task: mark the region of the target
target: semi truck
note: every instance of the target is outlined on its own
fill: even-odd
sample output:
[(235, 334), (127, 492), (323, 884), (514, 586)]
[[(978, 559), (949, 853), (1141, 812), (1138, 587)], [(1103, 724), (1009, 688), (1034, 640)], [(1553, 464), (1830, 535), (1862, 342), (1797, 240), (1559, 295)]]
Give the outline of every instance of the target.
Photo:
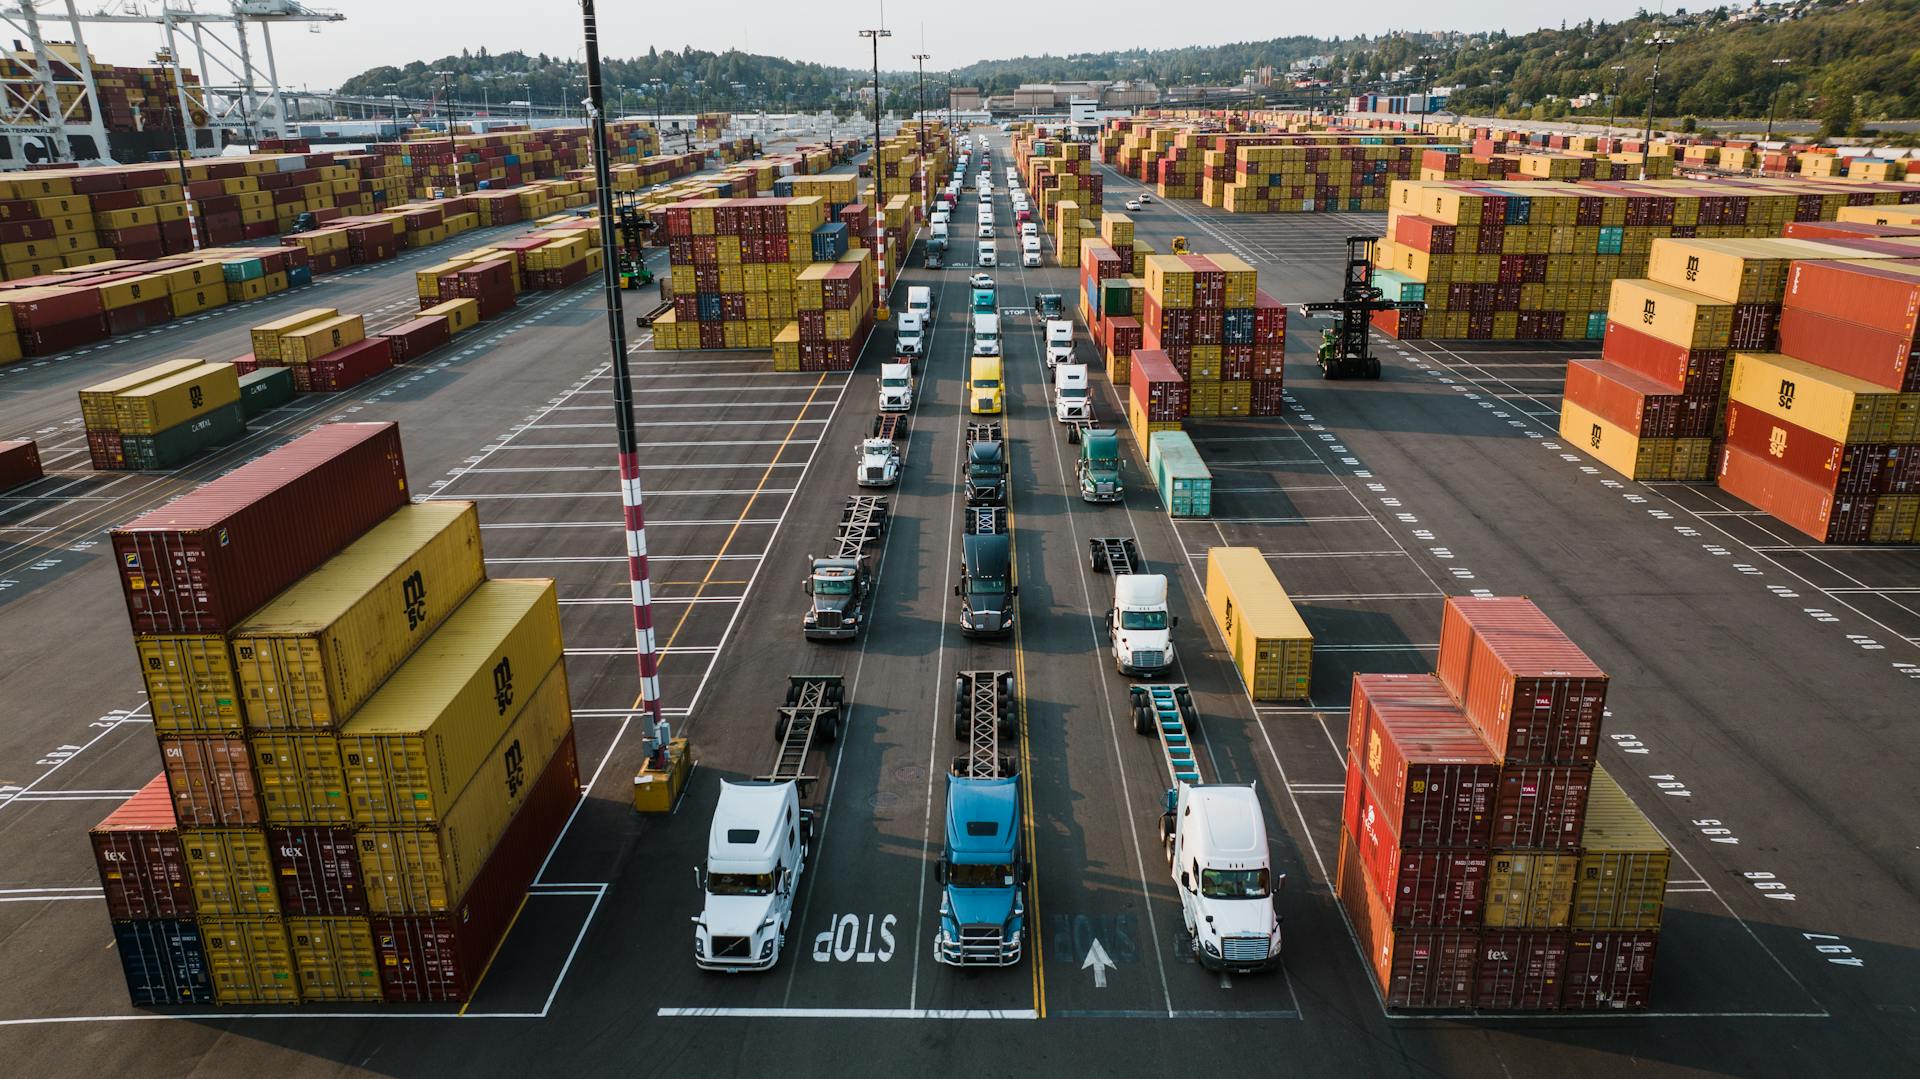
[(784, 702), (776, 711), (774, 735), (778, 746), (770, 771), (747, 781), (723, 780), (712, 820), (706, 862), (694, 868), (703, 901), (701, 914), (693, 917), (695, 964), (703, 969), (733, 973), (770, 970), (778, 963), (790, 926), (800, 880), (809, 864), (815, 838), (818, 775), (807, 771), (810, 759), (838, 737), (848, 714), (840, 675), (791, 675)]
[(1123, 675), (1147, 678), (1159, 677), (1172, 667), (1176, 654), (1170, 631), (1179, 623), (1168, 611), (1168, 580), (1165, 575), (1150, 573), (1133, 537), (1096, 537), (1089, 539), (1090, 567), (1094, 573), (1109, 576), (1112, 582), (1111, 603), (1105, 619), (1116, 670)]
[(882, 537), (890, 510), (887, 497), (862, 495), (848, 497), (830, 553), (824, 556), (808, 555), (809, 572), (802, 585), (810, 601), (803, 617), (803, 636), (811, 640), (850, 640), (857, 636), (866, 619), (873, 581), (864, 549)]
[(1205, 782), (1191, 736), (1198, 714), (1186, 685), (1132, 685), (1129, 693), (1137, 732), (1159, 738), (1171, 782), (1163, 797), (1160, 833), (1193, 958), (1207, 971), (1251, 974), (1278, 969), (1282, 960), (1282, 917), (1277, 906), (1286, 875), (1273, 873), (1262, 808), (1254, 786)]
[(904, 464), (907, 436), (902, 415), (884, 413), (875, 417), (869, 436), (860, 441), (855, 481), (861, 487), (879, 487), (892, 486), (898, 482)]
[(1120, 453), (1118, 436), (1115, 431), (1090, 427), (1078, 429), (1079, 455), (1075, 464), (1081, 498), (1087, 502), (1120, 502), (1124, 494), (1120, 470)]
[(966, 747), (954, 760), (948, 776), (943, 850), (933, 873), (942, 890), (933, 953), (937, 962), (955, 966), (1011, 966), (1021, 961), (1026, 930), (1025, 901), (1030, 869), (1022, 837), (1023, 812), (1018, 781), (1018, 758), (1001, 744), (1018, 736), (1018, 721), (1012, 672), (995, 670), (960, 671), (955, 684), (954, 736)]

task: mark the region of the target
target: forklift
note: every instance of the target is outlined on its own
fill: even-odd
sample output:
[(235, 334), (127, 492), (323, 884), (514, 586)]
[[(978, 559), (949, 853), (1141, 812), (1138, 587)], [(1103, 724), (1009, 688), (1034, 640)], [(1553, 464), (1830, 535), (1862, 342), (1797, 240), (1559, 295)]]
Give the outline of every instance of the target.
[(619, 287), (624, 290), (639, 288), (654, 282), (654, 274), (645, 264), (644, 238), (656, 225), (640, 208), (641, 193), (637, 191), (616, 191), (614, 202), (615, 227), (620, 239), (618, 254)]
[(1316, 314), (1329, 313), (1339, 316), (1336, 325), (1323, 331), (1316, 357), (1326, 379), (1354, 378), (1379, 379), (1381, 372), (1380, 360), (1371, 353), (1370, 316), (1375, 311), (1417, 311), (1425, 309), (1422, 301), (1385, 301), (1381, 289), (1374, 285), (1372, 261), (1378, 236), (1349, 236), (1346, 241), (1348, 250), (1342, 300), (1302, 304), (1298, 310), (1301, 317), (1310, 318)]

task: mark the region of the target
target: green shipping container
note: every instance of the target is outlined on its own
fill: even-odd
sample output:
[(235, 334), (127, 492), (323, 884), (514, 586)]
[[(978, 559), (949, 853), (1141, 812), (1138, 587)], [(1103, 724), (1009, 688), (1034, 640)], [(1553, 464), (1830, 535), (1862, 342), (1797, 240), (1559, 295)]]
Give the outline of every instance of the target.
[(263, 367), (239, 378), (240, 401), (246, 419), (252, 419), (291, 400), (294, 394), (294, 386), (290, 367)]
[(1206, 517), (1211, 515), (1211, 474), (1188, 435), (1182, 431), (1157, 431), (1152, 433), (1149, 444), (1149, 469), (1164, 508), (1173, 517)]
[(171, 468), (190, 460), (206, 449), (234, 440), (246, 432), (243, 402), (236, 401), (152, 435), (125, 435), (122, 440), (126, 467), (130, 470), (154, 470)]

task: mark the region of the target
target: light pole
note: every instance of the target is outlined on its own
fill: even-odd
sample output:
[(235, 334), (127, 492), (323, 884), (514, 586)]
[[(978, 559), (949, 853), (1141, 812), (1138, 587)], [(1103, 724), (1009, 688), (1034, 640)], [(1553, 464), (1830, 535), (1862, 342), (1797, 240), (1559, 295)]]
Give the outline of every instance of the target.
[(1769, 93), (1769, 106), (1766, 133), (1764, 141), (1771, 141), (1773, 132), (1776, 105), (1782, 75), (1786, 66), (1792, 62), (1791, 58), (1780, 57), (1769, 61), (1775, 73), (1774, 84)]
[(461, 194), (457, 145), (455, 141), (451, 96), (451, 79), (455, 73), (447, 69), (434, 72), (442, 78), (442, 91), (441, 100), (443, 115), (445, 119), (450, 158), (449, 169), (452, 175), (455, 198)]
[(930, 58), (930, 54), (917, 53), (912, 55), (917, 62), (919, 74), (919, 107), (918, 116), (919, 154), (920, 158), (919, 167), (921, 215), (924, 219), (927, 212), (926, 133), (926, 117), (924, 87), (924, 60)]
[(1650, 86), (1643, 155), (1650, 158), (1652, 145), (1655, 104), (1657, 97), (1661, 50), (1673, 43), (1673, 39), (1657, 34), (1646, 40), (1646, 44), (1654, 48), (1654, 59), (1652, 73), (1649, 78)]
[(884, 212), (885, 203), (883, 165), (881, 150), (881, 102), (878, 63), (878, 46), (880, 39), (892, 36), (890, 31), (881, 28), (859, 30), (860, 36), (871, 39), (873, 50), (874, 124), (875, 138), (871, 160), (875, 189), (875, 203), (873, 213), (878, 297), (877, 303), (883, 304), (887, 293)]

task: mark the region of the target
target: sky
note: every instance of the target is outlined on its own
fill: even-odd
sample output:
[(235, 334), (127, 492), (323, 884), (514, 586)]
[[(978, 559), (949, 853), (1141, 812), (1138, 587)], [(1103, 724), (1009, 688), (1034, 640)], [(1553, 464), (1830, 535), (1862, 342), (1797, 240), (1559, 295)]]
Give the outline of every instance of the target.
[[(715, 51), (733, 48), (838, 66), (867, 67), (872, 48), (856, 31), (883, 24), (896, 35), (881, 44), (881, 67), (900, 71), (912, 67), (911, 53), (927, 52), (929, 71), (1012, 56), (1222, 43), (1295, 34), (1336, 35), (1378, 34), (1391, 29), (1525, 32), (1543, 26), (1543, 18), (1566, 14), (1527, 0), (1459, 0), (1445, 4), (1407, 0), (1373, 0), (1363, 5), (1274, 4), (1271, 0), (1204, 0), (1204, 18), (1169, 18), (1169, 0), (1100, 0), (1067, 20), (1046, 20), (1054, 36), (1042, 37), (1031, 2), (995, 0), (888, 6), (861, 3), (734, 0), (724, 5), (612, 0), (598, 4), (602, 56), (616, 58), (690, 46)], [(578, 3), (557, 0), (312, 0), (348, 17), (312, 32), (298, 24), (282, 24), (273, 36), (282, 85), (327, 89), (370, 67), (432, 59), (468, 48), (579, 56), (582, 42)], [(159, 26), (90, 25), (82, 28), (96, 59), (117, 64), (147, 64), (164, 41)], [(1648, 5), (1642, 0), (1591, 0), (1580, 8), (1581, 18), (1621, 19)], [(42, 33), (52, 41), (69, 36), (53, 15), (60, 7), (43, 0)], [(198, 0), (200, 10), (226, 11), (226, 0)], [(1062, 22), (1072, 27), (1071, 41), (1058, 36)], [(183, 59), (191, 65), (195, 51), (182, 47)], [(813, 13), (832, 8), (830, 21)], [(88, 1), (81, 10), (107, 5)]]

